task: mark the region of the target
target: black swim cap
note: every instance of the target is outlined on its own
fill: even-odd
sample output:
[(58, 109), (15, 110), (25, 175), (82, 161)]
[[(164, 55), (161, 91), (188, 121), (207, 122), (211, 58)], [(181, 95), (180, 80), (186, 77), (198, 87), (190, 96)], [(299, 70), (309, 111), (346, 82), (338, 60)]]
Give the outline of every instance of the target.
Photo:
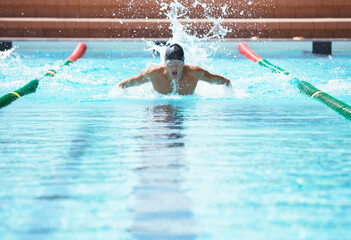
[(184, 61), (184, 52), (182, 47), (178, 44), (172, 44), (167, 48), (165, 56), (165, 60), (171, 59), (175, 59)]

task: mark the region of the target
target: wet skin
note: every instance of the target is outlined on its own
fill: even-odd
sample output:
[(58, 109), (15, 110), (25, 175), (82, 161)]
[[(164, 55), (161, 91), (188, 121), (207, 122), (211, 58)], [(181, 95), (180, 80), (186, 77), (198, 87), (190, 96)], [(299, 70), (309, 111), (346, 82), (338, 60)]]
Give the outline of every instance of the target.
[[(197, 85), (198, 81), (201, 80), (213, 84), (222, 84), (231, 87), (230, 80), (227, 79), (219, 75), (213, 74), (197, 66), (191, 66), (182, 64), (183, 65), (175, 65), (177, 64), (169, 65), (167, 64), (150, 67), (143, 71), (137, 76), (132, 77), (125, 80), (119, 83), (118, 86), (124, 89), (125, 88), (140, 85), (148, 82), (152, 82), (153, 89), (159, 93), (164, 94), (176, 93), (180, 95), (186, 95), (193, 94)], [(178, 60), (173, 60), (171, 61), (175, 62)]]

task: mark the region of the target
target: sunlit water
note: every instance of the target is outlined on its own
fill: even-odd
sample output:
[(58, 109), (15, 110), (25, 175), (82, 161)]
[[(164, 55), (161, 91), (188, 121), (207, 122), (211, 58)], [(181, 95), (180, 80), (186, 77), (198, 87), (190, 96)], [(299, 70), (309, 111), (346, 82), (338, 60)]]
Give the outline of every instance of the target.
[[(243, 58), (234, 47), (210, 56), (204, 67), (213, 72), (223, 75), (232, 80), (233, 90), (229, 91), (221, 86), (200, 84), (194, 96), (165, 96), (154, 93), (149, 85), (133, 88), (122, 94), (110, 94), (116, 83), (139, 72), (147, 66), (160, 63), (160, 58), (147, 51), (135, 53), (113, 51), (105, 52), (89, 52), (71, 66), (63, 69), (53, 78), (43, 79), (36, 93), (22, 98), (1, 110), (0, 141), (0, 234), (3, 239), (264, 239), (346, 239), (350, 236), (351, 212), (351, 143), (350, 122), (320, 103), (300, 94), (292, 82)], [(346, 56), (320, 58), (302, 51), (265, 56), (271, 61), (344, 101), (350, 103), (350, 58)], [(71, 51), (55, 53), (14, 51), (1, 61), (1, 94), (15, 90), (53, 66), (59, 66)]]
[[(152, 42), (112, 42), (88, 43), (88, 50), (85, 56), (70, 66), (60, 69), (55, 77), (42, 79), (36, 93), (19, 99), (0, 111), (0, 239), (226, 239), (349, 239), (351, 235), (351, 139), (350, 122), (322, 104), (301, 94), (290, 79), (273, 73), (241, 56), (237, 49), (237, 43), (207, 42), (186, 34), (174, 19), (179, 12), (170, 12), (169, 18), (173, 21), (174, 42), (183, 44), (187, 64), (197, 65), (232, 80), (232, 90), (199, 82), (194, 96), (161, 95), (154, 92), (150, 84), (132, 88), (122, 93), (114, 88), (119, 81), (137, 74), (148, 66), (161, 63), (165, 48), (154, 46)], [(259, 54), (303, 80), (307, 81), (341, 100), (351, 104), (351, 59), (349, 54), (341, 51), (329, 57), (316, 56), (287, 44), (284, 51), (277, 51), (273, 43), (249, 44)], [(74, 49), (74, 44), (62, 52), (63, 41), (50, 48), (30, 41), (27, 48), (19, 47), (0, 54), (0, 95), (18, 89), (31, 80), (42, 76), (49, 69), (57, 69)], [(217, 25), (206, 39), (223, 36), (227, 30)], [(96, 47), (101, 45), (107, 46), (98, 51)], [(160, 51), (160, 57), (150, 49)]]

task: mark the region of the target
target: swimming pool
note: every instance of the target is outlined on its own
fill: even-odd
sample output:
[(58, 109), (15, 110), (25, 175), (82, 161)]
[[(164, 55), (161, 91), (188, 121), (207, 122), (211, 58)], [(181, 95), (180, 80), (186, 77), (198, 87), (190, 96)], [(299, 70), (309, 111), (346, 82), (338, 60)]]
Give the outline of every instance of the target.
[[(350, 122), (322, 104), (299, 93), (289, 79), (259, 67), (242, 56), (237, 49), (238, 42), (209, 42), (196, 45), (197, 55), (190, 51), (194, 46), (186, 46), (186, 61), (232, 79), (233, 91), (228, 91), (220, 86), (200, 84), (194, 96), (166, 96), (155, 94), (149, 85), (133, 88), (122, 94), (111, 92), (116, 83), (139, 72), (146, 67), (160, 62), (160, 58), (151, 51), (145, 51), (151, 46), (143, 41), (97, 42), (89, 41), (86, 55), (68, 68), (63, 69), (53, 78), (44, 79), (35, 94), (26, 96), (0, 110), (1, 123), (0, 130), (0, 235), (7, 239), (233, 239), (350, 239), (351, 209), (351, 141)], [(347, 103), (351, 104), (351, 59), (348, 42), (335, 42), (333, 56), (325, 57), (312, 55), (310, 51), (311, 41), (287, 42), (248, 42), (256, 52), (297, 76)], [(18, 48), (0, 59), (1, 95), (17, 89), (54, 66), (59, 66), (74, 48), (77, 42), (20, 42), (13, 42)]]

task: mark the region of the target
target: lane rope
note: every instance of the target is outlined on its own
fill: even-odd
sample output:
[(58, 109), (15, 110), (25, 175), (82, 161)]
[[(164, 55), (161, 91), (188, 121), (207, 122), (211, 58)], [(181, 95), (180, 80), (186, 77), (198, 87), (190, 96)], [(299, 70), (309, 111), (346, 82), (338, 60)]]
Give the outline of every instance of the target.
[[(21, 88), (15, 91), (11, 92), (8, 93), (1, 97), (0, 98), (0, 108), (3, 108), (22, 96), (33, 93), (35, 92), (39, 84), (39, 80), (40, 80), (46, 77), (54, 77), (57, 72), (56, 70), (50, 69), (44, 74), (45, 75), (42, 77), (31, 81)], [(59, 67), (59, 70), (65, 67), (70, 65), (75, 61), (83, 56), (86, 51), (87, 47), (85, 43), (79, 43), (76, 47), (73, 53), (65, 60), (64, 64)]]
[(12, 94), (13, 94), (18, 98), (22, 97), (16, 92), (8, 92)]
[[(339, 100), (320, 90), (315, 87), (311, 84), (305, 81), (302, 81), (296, 78), (291, 77), (291, 79), (295, 80), (300, 91), (310, 97), (317, 99), (332, 109), (346, 118), (346, 119), (351, 120), (351, 106)], [(262, 66), (269, 68), (274, 72), (281, 74), (282, 73), (286, 75), (290, 75), (289, 72), (279, 67), (274, 65), (267, 60), (261, 57), (255, 53), (248, 47), (246, 43), (242, 42), (238, 46), (239, 51), (245, 56), (249, 59), (257, 63)]]

